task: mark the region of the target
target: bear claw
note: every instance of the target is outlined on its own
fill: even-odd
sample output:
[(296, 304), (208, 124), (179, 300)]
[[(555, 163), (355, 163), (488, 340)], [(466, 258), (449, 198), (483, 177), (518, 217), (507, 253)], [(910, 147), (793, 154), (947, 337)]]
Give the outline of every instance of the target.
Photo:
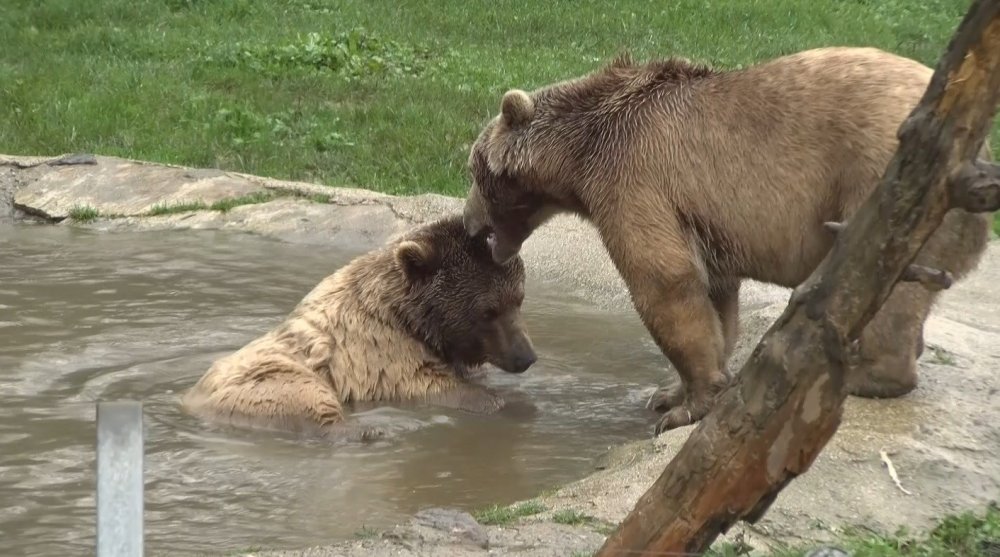
[(696, 421), (690, 410), (684, 406), (679, 406), (664, 414), (657, 423), (654, 430), (654, 437), (658, 436), (664, 432), (681, 427), (693, 424)]
[(355, 423), (340, 423), (329, 427), (326, 431), (326, 437), (332, 440), (344, 440), (354, 442), (372, 442), (383, 438), (387, 435), (387, 431), (381, 426), (366, 425), (362, 425)]
[(657, 422), (654, 432), (654, 438), (666, 431), (693, 424), (699, 421), (707, 415), (716, 402), (718, 396), (729, 383), (729, 379), (726, 375), (711, 382), (706, 389), (700, 389), (693, 395), (682, 384), (672, 388), (662, 388), (656, 391), (647, 402), (647, 408), (663, 414)]
[(364, 442), (377, 440), (386, 436), (386, 432), (383, 428), (375, 426), (363, 428), (360, 433), (360, 440)]
[(661, 388), (656, 390), (647, 401), (646, 408), (661, 414), (666, 412), (673, 408), (682, 404), (685, 398), (685, 392), (682, 385), (669, 388)]

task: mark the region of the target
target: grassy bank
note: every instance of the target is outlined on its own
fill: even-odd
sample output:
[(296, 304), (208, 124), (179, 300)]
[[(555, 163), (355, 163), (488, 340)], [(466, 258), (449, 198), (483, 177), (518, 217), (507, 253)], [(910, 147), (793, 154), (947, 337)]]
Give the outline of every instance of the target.
[[(1000, 557), (1000, 508), (995, 504), (991, 504), (982, 512), (967, 511), (960, 514), (943, 517), (930, 531), (918, 534), (904, 530), (889, 535), (857, 528), (844, 532), (833, 546), (846, 550), (854, 557)], [(709, 552), (706, 557), (739, 557), (748, 554), (748, 548), (727, 544), (722, 544)], [(791, 548), (773, 553), (767, 557), (803, 557), (810, 549)]]
[[(845, 550), (855, 557), (1000, 557), (1000, 507), (994, 502), (984, 508), (941, 517), (928, 531), (918, 533), (902, 529), (892, 534), (888, 534), (860, 527), (842, 529), (831, 546)], [(483, 525), (510, 525), (522, 518), (534, 516), (546, 511), (546, 507), (537, 501), (531, 500), (508, 506), (491, 506), (475, 513), (476, 520)], [(563, 509), (552, 514), (549, 518), (552, 522), (592, 529), (606, 536), (615, 530), (616, 525), (599, 520), (573, 509)], [(706, 553), (706, 557), (740, 557), (755, 554), (750, 546), (742, 543), (718, 542)], [(767, 553), (767, 557), (802, 557), (816, 548), (812, 543), (798, 547), (791, 546)], [(765, 557), (757, 551), (758, 556)]]
[(392, 193), (437, 192), (462, 196), (466, 188), (464, 167), (468, 148), (483, 122), (497, 110), (500, 96), (509, 87), (529, 88), (587, 72), (626, 47), (640, 57), (673, 53), (730, 68), (805, 48), (837, 44), (873, 45), (934, 64), (967, 8), (967, 0), (811, 0), (682, 0), (654, 4), (643, 0), (526, 2), (466, 1), (275, 0), (268, 2), (245, 0), (6, 0), (0, 13), (0, 153), (43, 154), (82, 151), (203, 167), (217, 167), (282, 178), (354, 185)]

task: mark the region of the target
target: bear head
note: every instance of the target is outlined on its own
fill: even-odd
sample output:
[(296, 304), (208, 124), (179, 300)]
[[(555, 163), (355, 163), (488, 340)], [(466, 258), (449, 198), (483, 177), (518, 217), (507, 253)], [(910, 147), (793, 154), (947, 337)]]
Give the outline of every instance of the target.
[(526, 92), (517, 89), (506, 92), (501, 103), (501, 112), (485, 126), (470, 151), (468, 167), (472, 184), (464, 206), (463, 221), (468, 234), (475, 236), (485, 233), (494, 260), (501, 264), (518, 254), (523, 243), (534, 230), (559, 211), (566, 209), (567, 201), (558, 195), (558, 185), (561, 165), (566, 162), (565, 157), (549, 156), (539, 150), (549, 143), (544, 136), (553, 131), (553, 127), (542, 124), (536, 127), (545, 129), (532, 132), (535, 121), (547, 119), (537, 113), (536, 101)]
[(482, 236), (469, 236), (464, 230), (461, 215), (454, 215), (414, 230), (398, 241), (393, 248), (394, 258), (408, 291), (404, 303), (396, 304), (396, 310), (412, 333), (451, 364), (459, 375), (465, 375), (468, 369), (488, 362), (507, 372), (518, 373), (526, 371), (537, 359), (533, 345), (525, 329), (520, 309), (524, 298), (525, 270), (520, 257), (514, 257), (501, 264), (494, 261)]
[(663, 108), (664, 91), (686, 82), (715, 75), (711, 69), (677, 57), (637, 64), (624, 52), (604, 67), (584, 76), (544, 86), (529, 93), (518, 89), (509, 90), (502, 97), (499, 114), (487, 123), (470, 149), (468, 168), (472, 184), (464, 208), (464, 223), (469, 235), (486, 234), (495, 261), (502, 262), (520, 252), (521, 246), (531, 233), (557, 213), (568, 212), (590, 219), (591, 209), (604, 201), (600, 187), (620, 181), (634, 152), (648, 151), (650, 145), (636, 142), (642, 140), (653, 114)]

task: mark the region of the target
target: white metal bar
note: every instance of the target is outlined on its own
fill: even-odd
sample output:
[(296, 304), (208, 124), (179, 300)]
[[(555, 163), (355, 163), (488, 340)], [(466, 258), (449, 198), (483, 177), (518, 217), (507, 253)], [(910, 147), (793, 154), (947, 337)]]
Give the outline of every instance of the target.
[(143, 436), (142, 403), (134, 401), (117, 401), (97, 403), (97, 530), (96, 551), (97, 557), (139, 557), (143, 555)]

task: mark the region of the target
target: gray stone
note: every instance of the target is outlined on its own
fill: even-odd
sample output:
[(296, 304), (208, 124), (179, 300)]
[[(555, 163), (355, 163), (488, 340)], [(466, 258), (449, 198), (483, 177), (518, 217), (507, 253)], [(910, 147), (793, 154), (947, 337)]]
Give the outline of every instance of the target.
[(484, 549), (489, 549), (489, 538), (484, 528), (468, 513), (454, 509), (434, 508), (429, 508), (420, 511), (413, 516), (412, 523), (419, 528), (444, 533), (444, 539), (450, 542), (468, 541)]
[(157, 205), (171, 205), (200, 202), (210, 204), (224, 199), (244, 196), (264, 189), (240, 177), (234, 177), (222, 171), (209, 169), (199, 170), (164, 166), (104, 157), (96, 157), (96, 164), (57, 164), (14, 193), (14, 204), (26, 211), (55, 220), (65, 219), (75, 206), (90, 206), (103, 215), (137, 215), (145, 213)]

